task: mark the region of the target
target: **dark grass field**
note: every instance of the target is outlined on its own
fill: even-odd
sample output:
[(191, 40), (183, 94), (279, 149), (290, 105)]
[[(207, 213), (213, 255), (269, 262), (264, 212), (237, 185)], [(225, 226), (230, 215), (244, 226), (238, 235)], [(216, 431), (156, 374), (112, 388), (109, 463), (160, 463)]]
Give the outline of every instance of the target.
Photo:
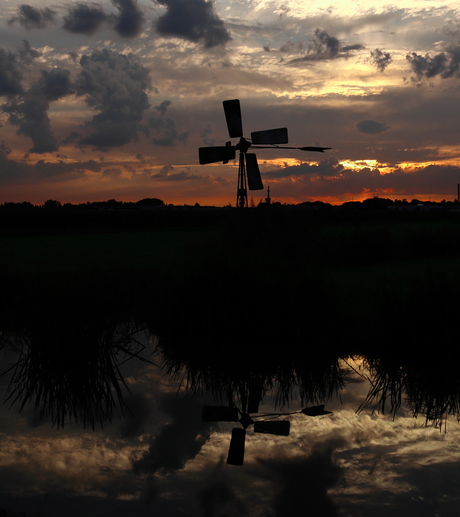
[(394, 326), (397, 307), (410, 313), (415, 291), (430, 306), (436, 303), (433, 293), (435, 287), (444, 304), (458, 305), (460, 242), (460, 219), (456, 214), (342, 213), (338, 211), (310, 212), (295, 210), (192, 211), (136, 213), (84, 214), (80, 220), (77, 213), (53, 226), (50, 214), (43, 226), (15, 221), (17, 236), (6, 230), (0, 239), (0, 268), (6, 307), (1, 318), (7, 326), (6, 314), (21, 314), (28, 300), (39, 295), (43, 309), (54, 296), (79, 300), (76, 310), (82, 311), (82, 299), (94, 297), (110, 307), (115, 301), (145, 319), (154, 331), (166, 334), (178, 331), (177, 340), (185, 339), (193, 325), (203, 324), (204, 328), (190, 333), (215, 339), (215, 334), (223, 332), (222, 340), (246, 342), (245, 335), (238, 335), (233, 321), (250, 321), (254, 336), (269, 336), (272, 341), (291, 335), (300, 340), (327, 334), (330, 343), (339, 340), (350, 354), (366, 347), (366, 337), (378, 328)]

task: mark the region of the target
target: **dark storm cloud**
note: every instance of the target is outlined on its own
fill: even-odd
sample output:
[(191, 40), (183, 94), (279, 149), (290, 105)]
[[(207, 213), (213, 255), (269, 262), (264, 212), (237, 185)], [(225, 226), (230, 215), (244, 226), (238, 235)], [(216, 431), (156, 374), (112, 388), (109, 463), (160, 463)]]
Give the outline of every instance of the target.
[(80, 3), (75, 6), (70, 8), (67, 16), (64, 16), (64, 23), (63, 28), (68, 31), (73, 33), (90, 35), (97, 31), (103, 22), (107, 21), (107, 16), (101, 8), (100, 6), (90, 6), (86, 4)]
[(312, 41), (308, 47), (306, 55), (289, 61), (288, 64), (298, 64), (304, 62), (327, 60), (346, 57), (348, 56), (350, 51), (361, 50), (365, 48), (362, 44), (355, 44), (342, 47), (340, 41), (335, 37), (328, 34), (326, 30), (318, 28), (315, 31)]
[(33, 147), (27, 151), (30, 153), (44, 153), (57, 151), (59, 147), (56, 139), (51, 129), (49, 118), (47, 114), (49, 107), (49, 103), (72, 93), (72, 88), (70, 78), (70, 72), (67, 70), (56, 68), (49, 71), (42, 70), (39, 78), (22, 97), (22, 99), (12, 101), (8, 104), (2, 106), (2, 110), (9, 115), (8, 119), (9, 123), (18, 127), (18, 134), (32, 138)]
[(35, 59), (42, 56), (42, 52), (36, 50), (32, 48), (30, 44), (27, 40), (23, 40), (21, 45), (18, 49), (18, 55), (20, 60), (25, 64), (29, 64)]
[(13, 96), (21, 94), (24, 91), (21, 83), (23, 78), (18, 56), (10, 51), (0, 47), (0, 96)]
[(427, 79), (439, 76), (444, 79), (450, 78), (456, 76), (460, 76), (460, 46), (451, 46), (444, 51), (432, 57), (428, 54), (422, 56), (414, 52), (405, 56), (409, 64), (412, 72), (414, 73), (417, 80), (421, 80), (423, 78), (427, 78)]
[(371, 134), (378, 134), (384, 132), (390, 128), (384, 123), (380, 123), (372, 120), (363, 120), (356, 124), (357, 130), (362, 133)]
[(162, 115), (165, 115), (167, 111), (167, 109), (172, 103), (173, 102), (169, 100), (165, 100), (160, 103), (160, 105), (156, 106), (155, 105), (155, 109), (159, 111)]
[(273, 517), (285, 517), (299, 515), (311, 515), (325, 517), (334, 517), (338, 515), (337, 507), (328, 494), (328, 490), (338, 483), (341, 478), (341, 470), (332, 457), (331, 450), (323, 451), (319, 449), (313, 451), (309, 457), (284, 460), (258, 460), (262, 465), (268, 468), (276, 483), (280, 490), (273, 500), (272, 507), (275, 512)]
[(386, 68), (392, 61), (392, 55), (388, 52), (384, 52), (377, 48), (373, 51), (370, 52), (370, 60), (372, 64), (376, 66), (379, 71), (383, 72)]
[(82, 144), (92, 145), (102, 150), (124, 145), (132, 140), (136, 140), (139, 126), (145, 111), (149, 106), (146, 90), (150, 88), (149, 70), (141, 65), (134, 55), (122, 55), (110, 50), (94, 51), (90, 56), (86, 55), (82, 56), (80, 62), (82, 69), (76, 80), (76, 94), (85, 97), (86, 104), (100, 112), (86, 125), (95, 131), (81, 140)]
[(144, 14), (139, 8), (136, 0), (112, 0), (113, 5), (119, 10), (119, 14), (115, 23), (114, 28), (121, 37), (128, 38), (132, 38), (140, 34), (145, 20)]
[(189, 41), (203, 43), (205, 48), (210, 48), (225, 44), (232, 39), (226, 28), (224, 23), (217, 15), (214, 10), (214, 6), (212, 1), (200, 0), (156, 0), (167, 8), (167, 12), (156, 21), (155, 26), (159, 34), (166, 36), (182, 38)]
[(174, 146), (180, 142), (185, 144), (188, 137), (188, 132), (178, 133), (175, 122), (172, 118), (166, 117), (167, 109), (172, 103), (171, 101), (167, 100), (154, 108), (161, 113), (159, 117), (154, 116), (150, 116), (148, 120), (148, 125), (146, 131), (148, 135), (152, 129), (156, 134), (152, 139), (152, 143), (159, 146), (168, 147)]
[(195, 458), (209, 438), (213, 430), (213, 426), (201, 420), (202, 402), (189, 398), (179, 398), (174, 395), (166, 395), (162, 402), (162, 410), (172, 418), (172, 422), (164, 426), (160, 432), (151, 438), (149, 449), (145, 453), (142, 458), (134, 462), (133, 467), (135, 472), (152, 474), (156, 472), (166, 474), (183, 468), (188, 460)]
[(7, 21), (10, 24), (17, 22), (28, 30), (45, 28), (55, 21), (56, 12), (48, 8), (41, 9), (25, 4), (18, 6), (18, 13)]

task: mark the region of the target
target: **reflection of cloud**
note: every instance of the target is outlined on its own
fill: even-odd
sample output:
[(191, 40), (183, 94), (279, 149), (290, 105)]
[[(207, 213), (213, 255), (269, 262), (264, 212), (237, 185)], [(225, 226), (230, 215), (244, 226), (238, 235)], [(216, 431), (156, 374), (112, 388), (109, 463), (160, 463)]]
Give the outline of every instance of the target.
[(135, 461), (133, 465), (135, 472), (152, 474), (159, 471), (165, 474), (169, 472), (182, 469), (187, 461), (195, 458), (209, 438), (213, 429), (210, 423), (202, 422), (201, 416), (202, 410), (202, 401), (189, 398), (180, 398), (174, 395), (166, 395), (162, 401), (162, 408), (165, 413), (172, 418), (172, 422), (164, 426), (159, 433), (151, 438), (150, 447), (139, 460)]
[(385, 131), (390, 128), (384, 123), (380, 123), (372, 120), (363, 120), (356, 124), (357, 130), (362, 133), (371, 134), (377, 134), (381, 133)]
[(286, 459), (259, 460), (261, 464), (269, 469), (276, 479), (276, 485), (280, 487), (280, 491), (275, 497), (272, 504), (275, 511), (275, 517), (285, 517), (299, 515), (312, 515), (326, 517), (338, 515), (337, 507), (326, 491), (338, 483), (341, 476), (341, 469), (333, 459), (331, 449), (322, 450), (318, 447), (306, 458), (301, 457)]
[(245, 516), (249, 514), (245, 505), (235, 493), (231, 486), (224, 481), (219, 480), (215, 480), (211, 484), (200, 493), (199, 498), (201, 504), (205, 515), (210, 517), (222, 515), (224, 511), (226, 515), (231, 515), (235, 517)]
[(158, 33), (164, 36), (177, 37), (194, 42), (202, 42), (205, 48), (211, 48), (216, 46), (223, 45), (231, 40), (231, 35), (227, 32), (224, 22), (215, 14), (213, 2), (205, 0), (158, 0), (159, 3), (167, 8), (167, 12), (158, 19), (155, 25)]
[(152, 414), (151, 408), (147, 398), (142, 394), (132, 394), (126, 397), (125, 398), (125, 402), (128, 409), (125, 415), (125, 419), (120, 426), (119, 429), (122, 438), (131, 438), (139, 436), (145, 432), (145, 426)]

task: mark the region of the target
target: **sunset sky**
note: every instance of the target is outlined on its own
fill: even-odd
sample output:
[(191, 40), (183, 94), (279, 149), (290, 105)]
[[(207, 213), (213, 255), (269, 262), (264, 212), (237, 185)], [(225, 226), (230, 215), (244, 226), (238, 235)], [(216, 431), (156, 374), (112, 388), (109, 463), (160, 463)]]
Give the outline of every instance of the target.
[[(72, 203), (112, 199), (131, 201), (153, 196), (172, 204), (195, 203), (220, 206), (235, 203), (237, 163), (198, 165), (198, 147), (225, 144), (228, 137), (221, 101), (237, 98), (241, 100), (244, 133), (286, 126), (289, 132), (289, 145), (333, 147), (323, 154), (289, 150), (262, 150), (257, 152), (263, 180), (274, 199), (286, 203), (316, 200), (338, 203), (374, 196), (439, 200), (455, 198), (460, 177), (460, 7), (458, 2), (400, 0), (396, 3), (377, 1), (287, 0), (283, 2), (264, 0), (116, 0), (92, 3), (3, 0), (0, 9), (0, 203), (29, 201), (39, 205), (49, 198)], [(257, 203), (266, 193), (258, 190), (252, 194)]]

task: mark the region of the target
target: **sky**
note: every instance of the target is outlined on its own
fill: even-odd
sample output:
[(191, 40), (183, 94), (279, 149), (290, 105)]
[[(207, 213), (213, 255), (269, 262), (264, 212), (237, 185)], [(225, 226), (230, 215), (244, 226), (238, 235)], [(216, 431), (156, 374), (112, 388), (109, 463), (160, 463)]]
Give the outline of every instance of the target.
[[(287, 203), (319, 200), (336, 204), (375, 196), (439, 201), (455, 199), (460, 178), (460, 7), (457, 2), (426, 0), (375, 1), (273, 0), (114, 0), (95, 3), (3, 0), (0, 7), (0, 203), (29, 201), (38, 205), (49, 199), (74, 203), (112, 199), (132, 201), (154, 196), (172, 204), (235, 205), (238, 163), (199, 165), (198, 147), (223, 145), (229, 140), (221, 101), (240, 98), (245, 137), (256, 131), (287, 126), (290, 146), (321, 146), (333, 148), (323, 154), (281, 149), (258, 150), (257, 154), (264, 187), (270, 186), (272, 199)], [(256, 203), (267, 194), (263, 190), (250, 193)]]
[[(22, 515), (122, 517), (129, 515), (165, 517), (175, 516), (200, 517), (280, 517), (310, 515), (325, 517), (415, 515), (422, 517), (458, 516), (460, 469), (460, 428), (454, 417), (448, 417), (446, 431), (424, 426), (424, 418), (414, 419), (408, 409), (403, 407), (395, 418), (365, 411), (357, 415), (356, 410), (365, 397), (370, 385), (350, 369), (349, 365), (366, 375), (358, 361), (342, 365), (348, 372), (346, 389), (326, 404), (331, 414), (313, 418), (298, 414), (289, 416), (291, 431), (289, 437), (257, 434), (248, 429), (244, 466), (226, 465), (231, 428), (238, 424), (228, 423), (212, 424), (201, 421), (202, 406), (213, 401), (204, 394), (188, 395), (153, 366), (134, 361), (123, 364), (123, 373), (132, 395), (124, 393), (130, 411), (124, 420), (114, 418), (113, 425), (93, 431), (74, 423), (58, 430), (48, 421), (38, 422), (32, 405), (26, 405), (22, 413), (15, 407), (9, 411), (7, 403), (0, 406), (0, 506)], [(269, 393), (260, 411), (273, 411), (273, 401)], [(295, 398), (286, 411), (294, 411), (302, 407)], [(1, 352), (11, 360), (7, 350)], [(6, 386), (2, 376), (2, 392)]]

